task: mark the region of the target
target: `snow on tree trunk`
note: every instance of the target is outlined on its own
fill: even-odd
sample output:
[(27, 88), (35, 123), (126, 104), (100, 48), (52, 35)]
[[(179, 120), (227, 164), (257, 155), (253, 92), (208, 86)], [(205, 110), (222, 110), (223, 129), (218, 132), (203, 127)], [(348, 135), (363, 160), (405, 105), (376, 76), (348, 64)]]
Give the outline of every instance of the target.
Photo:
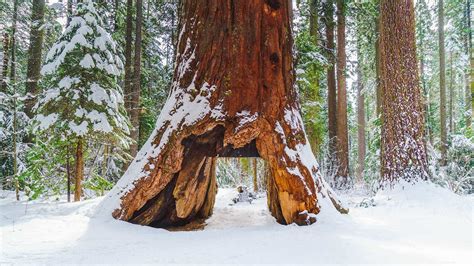
[(446, 105), (446, 84), (445, 55), (444, 20), (444, 5), (443, 0), (438, 0), (438, 32), (439, 56), (440, 78), (439, 76), (440, 99), (440, 133), (441, 143), (440, 147), (441, 153), (441, 165), (445, 166), (447, 162), (447, 129), (446, 122), (447, 118)]
[(424, 125), (423, 102), (418, 73), (415, 44), (415, 31), (413, 1), (390, 1), (386, 0), (381, 2), (381, 30), (380, 34), (381, 86), (383, 93), (382, 113), (383, 117), (381, 147), (381, 165), (382, 183), (393, 183), (400, 179), (404, 179), (411, 182), (421, 179), (427, 179), (427, 164), (424, 144)]
[(30, 28), (30, 44), (28, 52), (28, 65), (27, 70), (26, 91), (31, 94), (35, 97), (30, 98), (25, 101), (25, 112), (29, 118), (32, 118), (34, 114), (32, 109), (35, 104), (36, 100), (36, 95), (38, 92), (38, 82), (41, 76), (40, 74), (42, 54), (43, 36), (44, 13), (45, 5), (45, 0), (34, 0), (33, 2), (31, 20), (32, 20)]
[[(215, 157), (260, 156), (269, 163), (271, 175), (268, 181), (268, 198), (270, 211), (281, 224), (309, 224), (315, 221), (314, 215), (320, 211), (316, 194), (318, 190), (325, 196), (333, 195), (320, 176), (317, 163), (308, 143), (299, 111), (294, 83), (289, 1), (253, 1), (223, 2), (216, 0), (190, 0), (182, 2), (179, 40), (177, 48), (177, 61), (170, 95), (158, 119), (155, 130), (103, 204), (102, 211), (110, 211), (115, 218), (140, 224), (161, 227), (181, 225), (210, 216), (217, 191), (215, 176)], [(341, 207), (338, 201), (334, 200), (337, 206)]]
[(3, 57), (2, 70), (2, 74), (0, 82), (0, 92), (7, 93), (7, 87), (8, 71), (9, 55), (8, 57), (9, 49), (9, 36), (7, 32), (4, 32), (3, 37)]

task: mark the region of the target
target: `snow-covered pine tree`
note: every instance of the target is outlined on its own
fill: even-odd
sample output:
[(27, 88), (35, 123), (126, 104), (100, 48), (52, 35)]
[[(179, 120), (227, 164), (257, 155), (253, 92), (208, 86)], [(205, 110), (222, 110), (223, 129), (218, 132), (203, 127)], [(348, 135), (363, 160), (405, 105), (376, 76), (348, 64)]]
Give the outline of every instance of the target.
[(46, 89), (40, 97), (35, 107), (34, 132), (52, 132), (51, 138), (58, 138), (67, 139), (76, 145), (75, 181), (75, 201), (80, 200), (81, 194), (81, 183), (84, 173), (84, 145), (91, 140), (104, 140), (117, 146), (127, 147), (129, 143), (129, 124), (124, 105), (122, 91), (118, 83), (118, 79), (123, 71), (123, 65), (115, 43), (111, 36), (105, 29), (92, 1), (86, 0), (77, 5), (76, 13), (63, 33), (47, 54), (46, 61), (40, 73), (45, 76)]

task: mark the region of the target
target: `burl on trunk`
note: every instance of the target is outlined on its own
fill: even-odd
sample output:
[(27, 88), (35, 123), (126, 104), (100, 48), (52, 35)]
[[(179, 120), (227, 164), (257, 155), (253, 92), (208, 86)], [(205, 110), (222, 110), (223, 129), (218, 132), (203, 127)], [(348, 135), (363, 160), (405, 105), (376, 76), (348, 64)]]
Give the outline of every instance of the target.
[(292, 65), (292, 41), (290, 21), (292, 2), (285, 0), (224, 1), (220, 0), (183, 0), (181, 8), (180, 32), (177, 49), (176, 64), (171, 93), (158, 119), (156, 128), (125, 174), (110, 193), (106, 202), (115, 218), (140, 224), (161, 227), (183, 225), (198, 219), (204, 219), (211, 215), (217, 189), (215, 173), (215, 159), (219, 156), (259, 156), (268, 162), (272, 173), (268, 181), (268, 205), (273, 216), (282, 224), (296, 223), (301, 225), (313, 223), (319, 210), (317, 191), (332, 199), (333, 203), (342, 211), (346, 211), (332, 195), (318, 172), (318, 167), (307, 140), (300, 115), (294, 83), (294, 73)]

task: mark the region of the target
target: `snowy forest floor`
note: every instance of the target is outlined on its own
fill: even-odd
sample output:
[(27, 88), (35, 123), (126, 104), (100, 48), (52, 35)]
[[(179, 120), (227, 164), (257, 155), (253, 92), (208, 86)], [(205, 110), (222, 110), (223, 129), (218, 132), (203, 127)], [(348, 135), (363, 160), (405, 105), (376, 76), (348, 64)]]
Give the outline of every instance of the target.
[(380, 193), (371, 200), (365, 200), (367, 207), (359, 206), (366, 196), (360, 191), (352, 192), (341, 196), (351, 208), (349, 215), (340, 215), (324, 204), (317, 223), (308, 227), (284, 226), (277, 224), (267, 210), (265, 197), (259, 198), (250, 204), (244, 203), (228, 206), (236, 195), (235, 189), (219, 189), (213, 216), (207, 221), (208, 225), (203, 231), (181, 232), (171, 232), (161, 229), (135, 225), (111, 219), (106, 220), (94, 216), (95, 209), (102, 198), (75, 203), (42, 200), (15, 202), (14, 192), (0, 190), (0, 264), (11, 263), (57, 264), (80, 263), (88, 264), (95, 263), (194, 263), (235, 263), (239, 264), (256, 263), (292, 264), (303, 263), (374, 263), (378, 264), (393, 263), (473, 263), (473, 209), (474, 197), (456, 195), (446, 190), (430, 184), (420, 184), (403, 190), (399, 187), (393, 190)]

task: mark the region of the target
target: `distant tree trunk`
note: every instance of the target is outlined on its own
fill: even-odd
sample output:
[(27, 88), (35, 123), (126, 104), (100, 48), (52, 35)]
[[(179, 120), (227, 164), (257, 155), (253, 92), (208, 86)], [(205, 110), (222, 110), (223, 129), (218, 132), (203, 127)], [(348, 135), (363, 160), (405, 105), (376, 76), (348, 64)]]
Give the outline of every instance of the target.
[(257, 161), (257, 157), (253, 158), (253, 186), (254, 192), (258, 192), (259, 189), (258, 184), (258, 174)]
[(84, 141), (82, 137), (79, 137), (77, 141), (76, 153), (75, 178), (75, 186), (74, 201), (79, 201), (81, 200), (82, 190), (82, 182), (84, 178), (84, 158), (83, 149)]
[[(11, 31), (11, 49), (10, 72), (10, 84), (13, 88), (13, 96), (18, 92), (16, 81), (16, 32), (17, 28), (18, 8), (18, 0), (14, 0), (13, 11), (13, 15)], [(13, 122), (13, 130), (12, 134), (13, 136), (12, 140), (13, 150), (13, 161), (14, 183), (17, 201), (20, 199), (19, 194), (18, 166), (17, 136), (17, 100), (15, 95), (14, 101)]]
[(71, 157), (70, 149), (70, 145), (67, 145), (66, 149), (66, 166), (67, 184), (67, 201), (70, 202), (71, 200), (71, 172), (70, 155)]
[[(125, 66), (124, 87), (123, 92), (124, 90), (125, 106), (128, 114), (131, 120), (132, 118), (132, 108), (133, 84), (132, 79), (133, 81), (132, 62), (132, 46), (133, 38), (132, 34), (133, 30), (133, 0), (127, 0), (127, 6), (126, 10), (127, 10), (126, 18), (125, 49)], [(131, 146), (130, 151), (131, 153), (133, 146)], [(132, 141), (137, 141), (136, 139), (132, 139)]]
[(33, 117), (32, 109), (36, 102), (36, 96), (38, 92), (38, 82), (40, 78), (40, 74), (42, 58), (43, 34), (44, 14), (45, 4), (45, 0), (33, 0), (32, 13), (31, 18), (30, 37), (30, 41), (28, 53), (28, 59), (26, 83), (26, 92), (32, 95), (32, 98), (28, 98), (25, 102), (25, 112), (28, 117), (31, 118)]
[[(425, 99), (425, 126), (426, 124), (425, 135), (426, 141), (432, 144), (432, 134), (429, 122), (430, 110), (430, 95), (428, 86), (426, 85), (425, 68), (425, 52), (424, 45), (425, 32), (421, 22), (419, 27), (420, 37), (420, 45), (418, 49), (420, 57), (420, 76), (422, 88)], [(426, 6), (425, 0), (421, 0), (416, 3), (424, 7)]]
[[(471, 99), (470, 80), (474, 80), (471, 75), (472, 67), (469, 62), (466, 68), (464, 77), (465, 81), (465, 110), (466, 128), (471, 128), (472, 122), (471, 114), (474, 110), (471, 110)], [(470, 50), (471, 51), (472, 36), (471, 21), (471, 7), (470, 0), (466, 1), (464, 16), (464, 23), (466, 30), (464, 38), (464, 46), (466, 55), (469, 57), (471, 56)]]
[(380, 85), (380, 74), (381, 76), (380, 69), (380, 24), (381, 20), (380, 9), (380, 0), (379, 3), (379, 15), (377, 16), (376, 23), (376, 27), (375, 29), (377, 38), (375, 42), (375, 61), (376, 83), (376, 116), (377, 118), (381, 118), (382, 106), (382, 99), (383, 97), (382, 88)]
[(182, 2), (177, 58), (171, 93), (157, 123), (156, 129), (121, 179), (110, 193), (110, 200), (103, 203), (116, 218), (140, 224), (162, 227), (183, 225), (210, 216), (216, 193), (215, 168), (215, 157), (260, 157), (268, 162), (272, 173), (268, 181), (267, 195), (270, 211), (277, 221), (284, 224), (296, 223), (303, 225), (315, 222), (314, 214), (319, 212), (317, 192), (334, 199), (318, 171), (317, 163), (311, 151), (303, 126), (294, 85), (294, 77), (290, 18), (291, 1), (254, 0), (250, 1), (186, 0)]
[[(318, 16), (318, 12), (319, 0), (310, 0), (310, 9), (309, 26), (310, 36), (312, 37), (312, 41), (315, 47), (319, 47)], [(307, 98), (310, 101), (316, 102), (319, 94), (320, 82), (319, 72), (318, 69), (313, 68), (313, 77), (311, 85), (311, 89), (309, 89), (309, 94)], [(318, 132), (315, 130), (314, 123), (310, 123), (310, 125), (308, 125), (307, 132), (311, 147), (314, 153), (317, 154), (319, 150), (321, 145)], [(318, 114), (310, 114), (310, 116), (315, 116)]]
[(381, 19), (380, 45), (381, 51), (381, 83), (383, 94), (382, 113), (383, 117), (381, 147), (381, 186), (392, 185), (400, 179), (412, 182), (419, 180), (426, 180), (428, 176), (424, 137), (424, 128), (423, 99), (418, 77), (415, 37), (415, 20), (413, 4), (412, 0), (382, 0), (381, 7)]
[(67, 17), (67, 22), (66, 26), (68, 26), (69, 25), (73, 15), (73, 0), (67, 0), (67, 11), (66, 9)]
[(114, 0), (114, 32), (118, 32), (119, 30), (119, 10), (121, 2), (120, 0)]
[(348, 137), (347, 114), (347, 99), (346, 80), (345, 76), (346, 72), (346, 51), (345, 46), (346, 42), (345, 37), (345, 5), (344, 0), (337, 0), (337, 76), (337, 131), (337, 158), (338, 168), (337, 177), (339, 180), (337, 186), (344, 187), (348, 185), (349, 168), (348, 149)]
[(335, 50), (334, 35), (334, 20), (333, 16), (334, 12), (333, 0), (327, 0), (325, 4), (325, 15), (324, 20), (326, 28), (326, 44), (329, 54), (329, 65), (327, 68), (327, 80), (328, 94), (327, 98), (328, 110), (328, 127), (329, 149), (329, 154), (331, 162), (333, 162), (333, 156), (335, 156), (336, 146), (336, 139), (337, 119), (336, 112), (337, 108), (336, 89), (335, 66), (334, 54)]
[(2, 92), (6, 93), (7, 91), (8, 68), (9, 60), (9, 56), (8, 54), (10, 50), (9, 49), (9, 38), (10, 38), (7, 32), (4, 32), (3, 37), (3, 56), (2, 71), (2, 75), (0, 83), (0, 92)]
[(453, 52), (451, 51), (449, 55), (449, 62), (450, 66), (449, 77), (450, 78), (449, 83), (449, 132), (450, 134), (454, 134), (454, 129), (455, 131), (454, 124), (454, 112), (453, 107), (454, 95), (454, 91), (455, 89), (453, 85), (454, 81), (454, 77), (453, 60)]
[(11, 46), (10, 75), (10, 82), (12, 86), (16, 86), (16, 32), (17, 28), (18, 6), (18, 0), (14, 0), (13, 11), (13, 15), (11, 31), (11, 42), (10, 40)]
[[(363, 174), (364, 170), (366, 153), (365, 118), (365, 97), (363, 91), (363, 86), (362, 59), (362, 53), (359, 40), (358, 38), (357, 51), (357, 61), (358, 59), (357, 66), (357, 110), (358, 132), (358, 162), (356, 174), (358, 182), (361, 182), (363, 178)], [(357, 34), (361, 34), (360, 32)]]
[[(17, 100), (16, 96), (14, 96), (13, 109), (13, 115), (12, 130), (13, 162), (13, 176), (15, 191), (16, 196), (16, 200), (19, 201), (20, 199), (19, 190), (20, 186), (19, 186), (18, 165), (18, 156), (17, 143), (18, 145), (17, 136), (17, 127), (18, 129), (17, 120)], [(16, 85), (14, 88), (14, 93), (12, 94), (16, 94)]]
[(468, 111), (470, 108), (470, 114), (468, 120), (467, 118), (467, 123), (470, 127), (474, 118), (474, 52), (472, 44), (472, 37), (471, 14), (471, 1), (467, 0), (466, 7), (467, 27), (468, 31), (467, 35), (468, 41), (468, 56), (470, 56), (470, 70), (468, 70), (470, 75), (469, 80), (470, 78), (470, 92), (471, 93), (467, 92), (468, 96), (467, 98), (468, 102), (467, 107)]
[(317, 45), (318, 41), (318, 12), (319, 0), (310, 0), (310, 21), (309, 19), (310, 25), (309, 23), (310, 30), (310, 34), (314, 39), (315, 44)]
[(142, 20), (143, 16), (142, 7), (142, 0), (136, 0), (136, 19), (135, 38), (135, 42), (134, 67), (131, 103), (130, 109), (131, 113), (130, 114), (132, 127), (130, 135), (133, 141), (130, 147), (130, 152), (133, 158), (136, 156), (138, 150), (139, 134), (140, 110), (140, 101), (141, 79), (141, 56), (142, 34)]
[(439, 66), (440, 72), (439, 76), (440, 98), (440, 135), (441, 141), (440, 145), (441, 155), (441, 162), (440, 162), (442, 166), (446, 165), (447, 149), (447, 135), (446, 116), (447, 118), (446, 109), (446, 90), (445, 55), (444, 20), (444, 7), (443, 0), (438, 0), (438, 17), (439, 57)]

